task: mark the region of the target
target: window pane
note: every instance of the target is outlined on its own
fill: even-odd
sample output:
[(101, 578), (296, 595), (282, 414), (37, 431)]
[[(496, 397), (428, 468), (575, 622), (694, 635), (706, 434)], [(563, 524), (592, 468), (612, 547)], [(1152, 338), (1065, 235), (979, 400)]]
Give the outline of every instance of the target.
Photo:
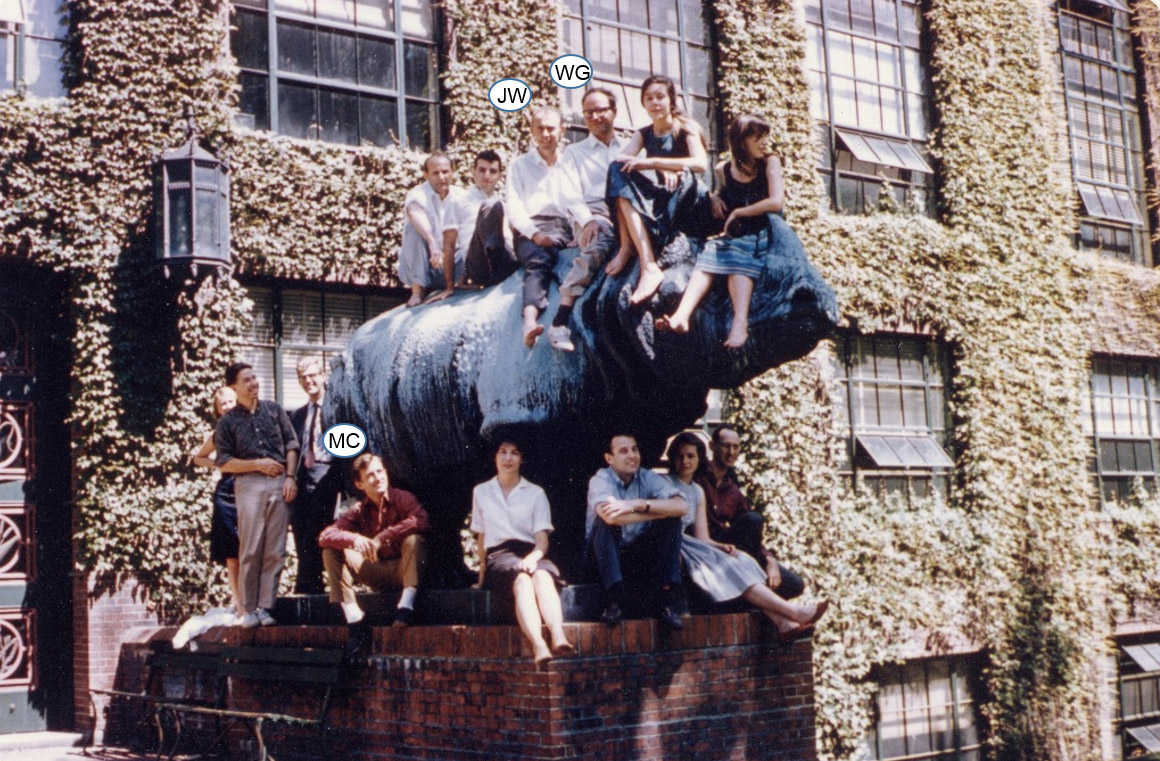
[(614, 28), (593, 23), (589, 33), (589, 42), (592, 47), (590, 59), (596, 74), (604, 74), (619, 77), (620, 73), (619, 60), (620, 60), (618, 31)]
[(405, 35), (417, 37), (427, 40), (434, 40), (434, 26), (430, 0), (402, 0), (402, 30)]
[(236, 15), (236, 28), (231, 34), (231, 50), (240, 67), (266, 71), (269, 65), (268, 28), (266, 15), (239, 11)]
[(689, 40), (704, 43), (708, 43), (704, 14), (705, 4), (700, 0), (680, 0), (683, 28), (683, 36)]
[(648, 0), (649, 14), (649, 27), (654, 31), (672, 34), (678, 33), (676, 0)]
[(275, 9), (280, 10), (304, 14), (313, 14), (313, 0), (275, 0)]
[(687, 50), (688, 80), (685, 86), (692, 92), (699, 95), (708, 95), (712, 71), (708, 48), (689, 46)]
[(316, 74), (315, 36), (312, 28), (304, 25), (282, 21), (277, 21), (278, 67), (283, 71), (311, 76)]
[(676, 82), (681, 79), (679, 44), (675, 41), (667, 40), (654, 36), (651, 40), (652, 58), (652, 73), (664, 75)]
[(900, 388), (893, 386), (880, 387), (878, 397), (880, 422), (882, 426), (897, 427), (902, 427), (901, 395)]
[(317, 139), (318, 135), (318, 124), (316, 106), (316, 92), (314, 88), (296, 85), (283, 80), (279, 82), (278, 105), (279, 131), (291, 137)]
[(359, 122), (360, 145), (367, 146), (386, 147), (394, 144), (393, 136), (397, 137), (399, 133), (397, 121), (397, 108), (395, 100), (362, 96), (359, 100), (360, 111)]
[(321, 20), (353, 25), (355, 21), (355, 5), (354, 0), (317, 0), (317, 17)]
[(366, 37), (359, 37), (358, 42), (358, 82), (363, 85), (388, 89), (396, 89), (395, 70), (395, 50), (393, 41)]
[(0, 89), (10, 89), (14, 88), (15, 68), (14, 64), (15, 38), (0, 32)]
[(437, 88), (434, 49), (428, 46), (407, 42), (404, 45), (406, 95), (434, 100), (438, 97)]
[(286, 290), (282, 292), (283, 316), (283, 342), (287, 344), (322, 344), (323, 340), (321, 311), (322, 297), (319, 292), (296, 290)]
[(26, 32), (31, 35), (39, 37), (54, 38), (62, 41), (67, 35), (66, 15), (64, 11), (65, 5), (61, 0), (24, 0), (24, 5), (27, 23)]
[(620, 30), (621, 71), (622, 76), (633, 81), (642, 80), (651, 74), (649, 39), (645, 34)]
[(27, 68), (24, 78), (28, 85), (29, 94), (40, 97), (61, 97), (67, 94), (62, 81), (62, 62), (65, 53), (64, 44), (57, 41), (25, 37), (25, 63)]
[(239, 76), (241, 88), (239, 107), (240, 115), (248, 116), (252, 122), (245, 126), (255, 129), (269, 129), (269, 109), (268, 76), (241, 72)]
[(327, 90), (320, 90), (318, 95), (320, 136), (323, 141), (349, 145), (358, 145), (358, 98), (356, 94)]
[(433, 138), (436, 120), (435, 113), (435, 106), (408, 100), (406, 106), (407, 135), (410, 146), (417, 150), (431, 150), (435, 144)]
[(344, 347), (357, 328), (364, 322), (363, 309), (363, 299), (360, 295), (346, 294), (324, 294), (324, 301), (325, 320), (324, 325), (324, 339), (327, 346)]
[(194, 255), (218, 256), (217, 241), (219, 236), (217, 194), (216, 190), (205, 190), (197, 189), (195, 201), (196, 219), (196, 235)]
[(386, 29), (392, 28), (394, 24), (394, 0), (356, 0), (356, 21), (359, 26)]
[(320, 29), (317, 35), (318, 57), (318, 75), (323, 78), (352, 83), (358, 83), (357, 49), (356, 38), (353, 33), (331, 31)]

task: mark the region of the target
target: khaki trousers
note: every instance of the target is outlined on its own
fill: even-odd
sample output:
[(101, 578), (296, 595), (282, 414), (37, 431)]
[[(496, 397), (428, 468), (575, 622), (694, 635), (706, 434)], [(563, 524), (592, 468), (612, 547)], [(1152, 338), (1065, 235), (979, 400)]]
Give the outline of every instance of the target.
[(243, 612), (250, 612), (259, 608), (274, 609), (280, 577), (283, 569), (289, 521), (289, 511), (282, 495), (283, 476), (271, 477), (252, 472), (237, 475), (235, 479), (235, 499), (238, 516), (239, 554), (239, 601)]
[(426, 558), (425, 537), (413, 533), (403, 540), (400, 558), (387, 560), (369, 560), (363, 555), (351, 549), (339, 550), (328, 548), (323, 549), (323, 560), (328, 580), (330, 602), (355, 603), (356, 599), (354, 587), (356, 583), (362, 583), (377, 591), (400, 587), (418, 587), (422, 569)]

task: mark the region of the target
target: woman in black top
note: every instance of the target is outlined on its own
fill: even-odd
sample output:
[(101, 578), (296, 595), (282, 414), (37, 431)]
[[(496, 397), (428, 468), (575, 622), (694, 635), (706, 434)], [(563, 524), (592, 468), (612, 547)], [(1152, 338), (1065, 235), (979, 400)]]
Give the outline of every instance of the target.
[(686, 334), (694, 310), (709, 290), (716, 275), (726, 276), (734, 314), (732, 325), (724, 346), (739, 349), (748, 339), (749, 305), (755, 282), (762, 274), (767, 254), (776, 253), (779, 246), (802, 245), (780, 217), (784, 201), (784, 188), (779, 159), (766, 151), (766, 141), (770, 132), (770, 125), (759, 116), (748, 114), (737, 118), (729, 126), (727, 135), (732, 159), (719, 163), (715, 169), (719, 190), (711, 198), (713, 217), (725, 220), (723, 236), (707, 241), (696, 262), (695, 269), (678, 307), (670, 317), (657, 319), (657, 328)]
[[(660, 287), (664, 275), (656, 262), (655, 250), (666, 246), (674, 229), (681, 229), (684, 222), (695, 223), (699, 215), (694, 211), (698, 198), (704, 199), (703, 188), (691, 173), (704, 173), (707, 167), (704, 130), (678, 108), (674, 83), (666, 77), (652, 75), (641, 86), (641, 101), (652, 120), (651, 124), (635, 132), (620, 158), (610, 166), (607, 193), (609, 210), (616, 210), (620, 246), (617, 254), (605, 267), (607, 274), (616, 275), (631, 262), (634, 246), (640, 258), (641, 270), (638, 284), (631, 297), (633, 305), (650, 299)], [(660, 184), (644, 174), (641, 170), (656, 170)], [(643, 149), (645, 157), (637, 156)]]

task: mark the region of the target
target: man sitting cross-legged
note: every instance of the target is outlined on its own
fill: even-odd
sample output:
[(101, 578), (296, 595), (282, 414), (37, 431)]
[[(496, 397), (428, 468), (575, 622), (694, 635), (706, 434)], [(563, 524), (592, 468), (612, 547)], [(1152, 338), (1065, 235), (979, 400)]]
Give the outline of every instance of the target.
[(664, 477), (640, 466), (641, 456), (635, 436), (628, 434), (618, 434), (611, 437), (605, 459), (608, 465), (589, 480), (586, 525), (586, 554), (596, 565), (608, 603), (601, 620), (613, 626), (622, 618), (625, 573), (646, 578), (649, 586), (658, 588), (657, 613), (662, 626), (676, 630), (684, 628), (681, 619), (672, 609), (673, 592), (681, 585), (680, 552), (682, 537), (681, 517), (690, 509), (678, 489)]
[(331, 603), (340, 603), (346, 621), (351, 627), (351, 651), (361, 650), (369, 642), (370, 630), (355, 595), (354, 586), (357, 581), (378, 590), (402, 586), (402, 591), (393, 626), (408, 626), (413, 620), (414, 603), (425, 558), (425, 538), (421, 535), (429, 526), (428, 516), (413, 494), (390, 486), (387, 472), (380, 456), (367, 453), (356, 458), (352, 466), (355, 487), (366, 496), (321, 533), (318, 542), (323, 549), (323, 560), (327, 573)]
[(544, 328), (538, 324), (538, 317), (548, 305), (548, 286), (560, 251), (573, 243), (573, 225), (582, 229), (584, 236), (595, 237), (599, 228), (575, 184), (574, 175), (565, 169), (561, 156), (560, 141), (563, 135), (562, 116), (556, 108), (543, 106), (532, 112), (532, 136), (536, 147), (513, 160), (509, 172), (505, 202), (508, 221), (514, 231), (514, 245), (518, 260), (525, 268), (523, 302), (523, 339), (526, 346), (532, 347)]

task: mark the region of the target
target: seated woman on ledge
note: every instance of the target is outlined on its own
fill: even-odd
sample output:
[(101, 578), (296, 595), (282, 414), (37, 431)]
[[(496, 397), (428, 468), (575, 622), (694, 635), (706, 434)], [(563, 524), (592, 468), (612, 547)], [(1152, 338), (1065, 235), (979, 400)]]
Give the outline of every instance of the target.
[[(532, 645), (535, 664), (542, 665), (556, 655), (569, 655), (575, 651), (564, 632), (562, 609), (557, 587), (560, 582), (560, 574), (555, 564), (545, 558), (549, 544), (549, 534), (553, 529), (548, 501), (543, 489), (521, 477), (522, 456), (518, 444), (510, 440), (501, 440), (495, 454), (497, 477), (474, 488), (470, 529), (476, 533), (477, 557), (479, 561), (479, 581), (474, 587), (488, 589), (508, 606), (514, 605), (519, 626)], [(540, 630), (546, 624), (551, 636), (550, 649)]]
[(729, 126), (727, 136), (732, 159), (717, 164), (718, 190), (711, 198), (713, 217), (724, 220), (724, 236), (708, 240), (697, 257), (695, 268), (676, 311), (671, 316), (657, 320), (658, 329), (681, 333), (689, 332), (691, 315), (708, 291), (717, 275), (725, 275), (734, 313), (731, 329), (724, 343), (725, 347), (740, 348), (748, 341), (748, 320), (750, 300), (756, 280), (761, 276), (767, 253), (779, 253), (778, 246), (802, 245), (780, 216), (784, 202), (784, 188), (779, 159), (767, 153), (765, 145), (771, 126), (759, 116), (747, 114), (736, 118)]
[(682, 535), (681, 558), (692, 581), (715, 602), (724, 602), (740, 596), (758, 608), (777, 628), (779, 642), (788, 642), (811, 634), (815, 624), (826, 612), (830, 603), (824, 600), (811, 606), (791, 603), (776, 594), (766, 586), (766, 574), (752, 557), (732, 546), (713, 541), (709, 536), (704, 491), (695, 481), (696, 477), (706, 475), (707, 463), (705, 446), (697, 436), (684, 431), (673, 438), (666, 455), (670, 464), (670, 479), (690, 505), (695, 507), (683, 520), (687, 529), (691, 523), (693, 535)]
[[(641, 101), (653, 122), (635, 132), (618, 160), (613, 162), (609, 169), (607, 193), (609, 211), (615, 209), (620, 245), (617, 255), (604, 267), (607, 275), (616, 275), (629, 264), (634, 246), (641, 260), (639, 283), (630, 298), (634, 305), (652, 298), (664, 279), (654, 251), (667, 245), (673, 231), (690, 232), (685, 226), (694, 225), (704, 214), (696, 213), (695, 207), (704, 197), (704, 188), (690, 173), (703, 173), (707, 170), (704, 130), (679, 109), (673, 82), (664, 76), (650, 76), (641, 86)], [(661, 185), (642, 174), (642, 170), (657, 170)], [(643, 148), (646, 157), (637, 157)]]

